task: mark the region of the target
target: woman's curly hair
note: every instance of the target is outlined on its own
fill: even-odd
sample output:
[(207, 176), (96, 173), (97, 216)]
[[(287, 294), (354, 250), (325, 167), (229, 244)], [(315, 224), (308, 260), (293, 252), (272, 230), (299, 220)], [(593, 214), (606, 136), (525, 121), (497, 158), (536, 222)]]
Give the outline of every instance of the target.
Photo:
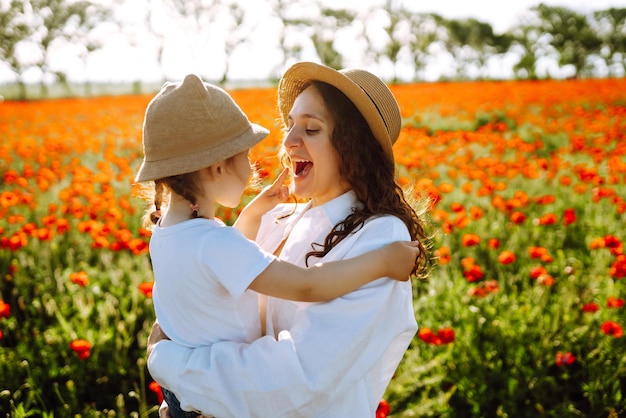
[(362, 208), (355, 208), (352, 213), (336, 225), (326, 237), (323, 244), (313, 243), (313, 250), (306, 255), (307, 262), (310, 257), (323, 257), (348, 235), (359, 230), (369, 218), (382, 215), (392, 215), (401, 219), (409, 230), (411, 239), (419, 242), (420, 252), (413, 273), (420, 278), (427, 277), (430, 263), (429, 237), (426, 235), (423, 218), (427, 206), (424, 202), (415, 208), (407, 201), (403, 190), (395, 181), (396, 168), (394, 162), (385, 153), (381, 145), (374, 136), (365, 119), (355, 106), (344, 94), (334, 87), (326, 83), (318, 81), (310, 81), (302, 90), (312, 86), (318, 91), (334, 121), (334, 126), (331, 141), (338, 153), (340, 164), (340, 175), (350, 184), (357, 198), (362, 204)]

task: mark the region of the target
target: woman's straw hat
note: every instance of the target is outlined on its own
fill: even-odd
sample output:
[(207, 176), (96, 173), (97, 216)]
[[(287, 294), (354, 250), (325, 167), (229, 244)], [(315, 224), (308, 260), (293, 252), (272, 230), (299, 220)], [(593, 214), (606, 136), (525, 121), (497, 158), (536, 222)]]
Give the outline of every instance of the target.
[(381, 79), (367, 71), (359, 69), (346, 69), (338, 71), (326, 66), (310, 62), (301, 62), (294, 65), (287, 70), (280, 81), (278, 89), (278, 103), (282, 118), (286, 124), (289, 113), (297, 96), (301, 93), (307, 83), (314, 80), (324, 82), (333, 86), (339, 90), (351, 100), (364, 117), (373, 133), (387, 155), (393, 160), (393, 153), (392, 146), (396, 141), (400, 133), (402, 121), (398, 103), (386, 84)]
[(165, 83), (158, 94), (150, 102), (146, 110), (143, 127), (143, 143), (144, 159), (135, 179), (137, 183), (195, 171), (209, 166), (250, 148), (267, 136), (270, 132), (261, 126), (250, 123), (247, 117), (226, 91), (218, 87), (202, 81), (197, 75), (186, 75), (182, 82)]

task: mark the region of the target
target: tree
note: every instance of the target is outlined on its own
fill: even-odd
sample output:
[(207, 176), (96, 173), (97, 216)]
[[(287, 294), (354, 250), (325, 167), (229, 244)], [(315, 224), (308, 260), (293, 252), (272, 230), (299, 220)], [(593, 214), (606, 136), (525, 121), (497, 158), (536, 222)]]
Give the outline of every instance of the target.
[[(191, 32), (192, 39), (190, 45), (194, 59), (199, 56), (202, 57), (207, 55), (206, 49), (210, 44), (213, 39), (211, 30), (214, 26), (222, 6), (220, 0), (164, 0), (164, 4), (172, 11), (176, 18), (183, 20), (183, 27)], [(199, 69), (198, 71), (202, 76), (208, 78)]]
[(343, 69), (343, 56), (335, 49), (334, 44), (337, 36), (337, 32), (343, 28), (350, 26), (354, 20), (355, 15), (347, 10), (343, 9), (321, 8), (321, 16), (319, 20), (311, 22), (311, 28), (313, 33), (311, 39), (319, 58), (323, 64), (336, 69)]
[(224, 48), (225, 50), (225, 68), (220, 83), (224, 85), (227, 81), (233, 52), (247, 39), (248, 39), (254, 28), (251, 26), (244, 25), (246, 14), (244, 8), (235, 2), (226, 5), (229, 19)]
[[(51, 51), (66, 45), (74, 43), (82, 44), (96, 25), (109, 17), (111, 12), (109, 8), (87, 1), (51, 0), (30, 0), (32, 12), (28, 17), (33, 24), (34, 29), (28, 40), (39, 48), (40, 56), (34, 65), (40, 69), (42, 75), (40, 87), (42, 97), (48, 97), (48, 91), (45, 76), (50, 75), (55, 79), (66, 85), (67, 75), (60, 71), (54, 71), (50, 66)], [(89, 52), (99, 48), (101, 44), (93, 42), (88, 45)]]
[(618, 8), (612, 8), (594, 12), (595, 26), (601, 42), (601, 54), (607, 67), (610, 76), (615, 76), (619, 75), (620, 71), (622, 76), (626, 76), (626, 8), (616, 9)]
[(454, 57), (457, 65), (457, 74), (464, 78), (471, 78), (470, 71), (472, 67), (476, 68), (480, 77), (486, 76), (486, 66), (488, 58), (498, 54), (506, 52), (510, 47), (512, 38), (508, 35), (498, 35), (493, 32), (492, 26), (488, 23), (479, 21), (473, 18), (462, 20), (444, 20), (443, 24), (447, 28), (448, 34), (446, 41), (448, 49)]
[[(279, 79), (280, 75), (291, 59), (299, 60), (303, 47), (301, 41), (294, 36), (294, 30), (297, 31), (302, 27), (310, 25), (310, 19), (295, 17), (301, 15), (305, 5), (302, 0), (273, 0), (272, 5), (272, 13), (280, 20), (281, 28), (279, 35), (279, 46), (282, 52), (282, 61), (277, 67), (275, 71), (274, 78)], [(293, 10), (300, 11), (300, 14), (295, 14)]]
[(548, 54), (548, 47), (546, 38), (540, 28), (540, 22), (537, 16), (533, 14), (526, 14), (521, 19), (519, 23), (511, 28), (508, 33), (511, 37), (512, 41), (512, 45), (511, 50), (519, 50), (520, 59), (513, 66), (513, 70), (514, 74), (517, 79), (529, 79), (534, 80), (538, 78), (537, 69), (537, 61), (543, 56)]
[[(66, 40), (75, 45), (81, 46), (80, 56), (85, 65), (86, 70), (88, 57), (95, 51), (103, 47), (103, 38), (93, 36), (94, 29), (103, 22), (112, 20), (112, 10), (103, 6), (84, 1), (69, 4), (68, 8), (71, 17), (67, 24), (71, 26), (66, 32)], [(85, 94), (91, 95), (91, 82), (85, 69)], [(67, 74), (60, 72), (56, 72), (58, 78), (61, 84), (67, 88)]]
[(0, 60), (6, 63), (15, 74), (17, 79), (18, 91), (18, 97), (22, 100), (26, 98), (26, 89), (25, 84), (22, 78), (22, 72), (24, 68), (24, 64), (19, 58), (16, 52), (18, 45), (29, 37), (31, 33), (31, 27), (26, 23), (25, 14), (26, 0), (13, 0), (8, 4), (0, 3)]
[(412, 13), (408, 12), (407, 18), (410, 23), (411, 30), (411, 36), (409, 42), (409, 47), (412, 55), (416, 78), (418, 78), (418, 74), (426, 68), (428, 59), (432, 54), (431, 50), (435, 47), (443, 36), (442, 30), (445, 30), (439, 25), (442, 19), (439, 15), (427, 13)]
[(401, 58), (403, 51), (407, 52), (406, 56), (410, 56), (408, 44), (411, 38), (411, 26), (408, 17), (410, 12), (403, 7), (400, 1), (396, 0), (386, 0), (382, 8), (373, 8), (369, 10), (364, 14), (362, 31), (366, 46), (365, 55), (368, 60), (380, 65), (385, 58), (392, 66), (394, 71), (392, 82), (398, 82), (397, 65)]
[(574, 70), (573, 78), (578, 78), (591, 72), (591, 56), (599, 54), (602, 43), (598, 35), (591, 26), (587, 16), (575, 12), (565, 7), (551, 7), (542, 3), (532, 8), (538, 15), (541, 21), (541, 30), (550, 36), (550, 44), (558, 54), (558, 65), (563, 66), (571, 65)]
[(407, 14), (402, 5), (397, 5), (394, 0), (386, 0), (384, 8), (388, 18), (388, 23), (383, 28), (387, 35), (388, 41), (384, 50), (383, 55), (387, 57), (394, 67), (394, 74), (392, 82), (397, 84), (398, 78), (395, 68), (398, 58), (403, 45), (399, 32), (401, 32), (403, 27), (406, 23), (405, 17)]

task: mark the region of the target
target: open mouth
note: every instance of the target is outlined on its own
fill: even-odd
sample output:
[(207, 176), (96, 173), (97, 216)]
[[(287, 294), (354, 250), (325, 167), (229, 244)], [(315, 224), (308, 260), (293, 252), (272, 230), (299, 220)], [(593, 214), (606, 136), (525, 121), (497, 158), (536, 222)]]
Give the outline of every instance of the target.
[(295, 164), (295, 175), (298, 176), (306, 175), (310, 170), (313, 165), (314, 164), (310, 161), (296, 161)]

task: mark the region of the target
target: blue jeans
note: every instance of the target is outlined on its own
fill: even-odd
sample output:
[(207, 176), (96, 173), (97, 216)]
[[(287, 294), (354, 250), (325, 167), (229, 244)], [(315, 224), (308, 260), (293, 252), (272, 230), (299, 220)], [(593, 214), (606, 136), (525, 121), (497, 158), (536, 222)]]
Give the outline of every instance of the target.
[(185, 411), (180, 407), (180, 403), (176, 397), (174, 393), (162, 387), (162, 392), (165, 400), (168, 405), (169, 413), (172, 418), (197, 418), (200, 414), (196, 412)]

